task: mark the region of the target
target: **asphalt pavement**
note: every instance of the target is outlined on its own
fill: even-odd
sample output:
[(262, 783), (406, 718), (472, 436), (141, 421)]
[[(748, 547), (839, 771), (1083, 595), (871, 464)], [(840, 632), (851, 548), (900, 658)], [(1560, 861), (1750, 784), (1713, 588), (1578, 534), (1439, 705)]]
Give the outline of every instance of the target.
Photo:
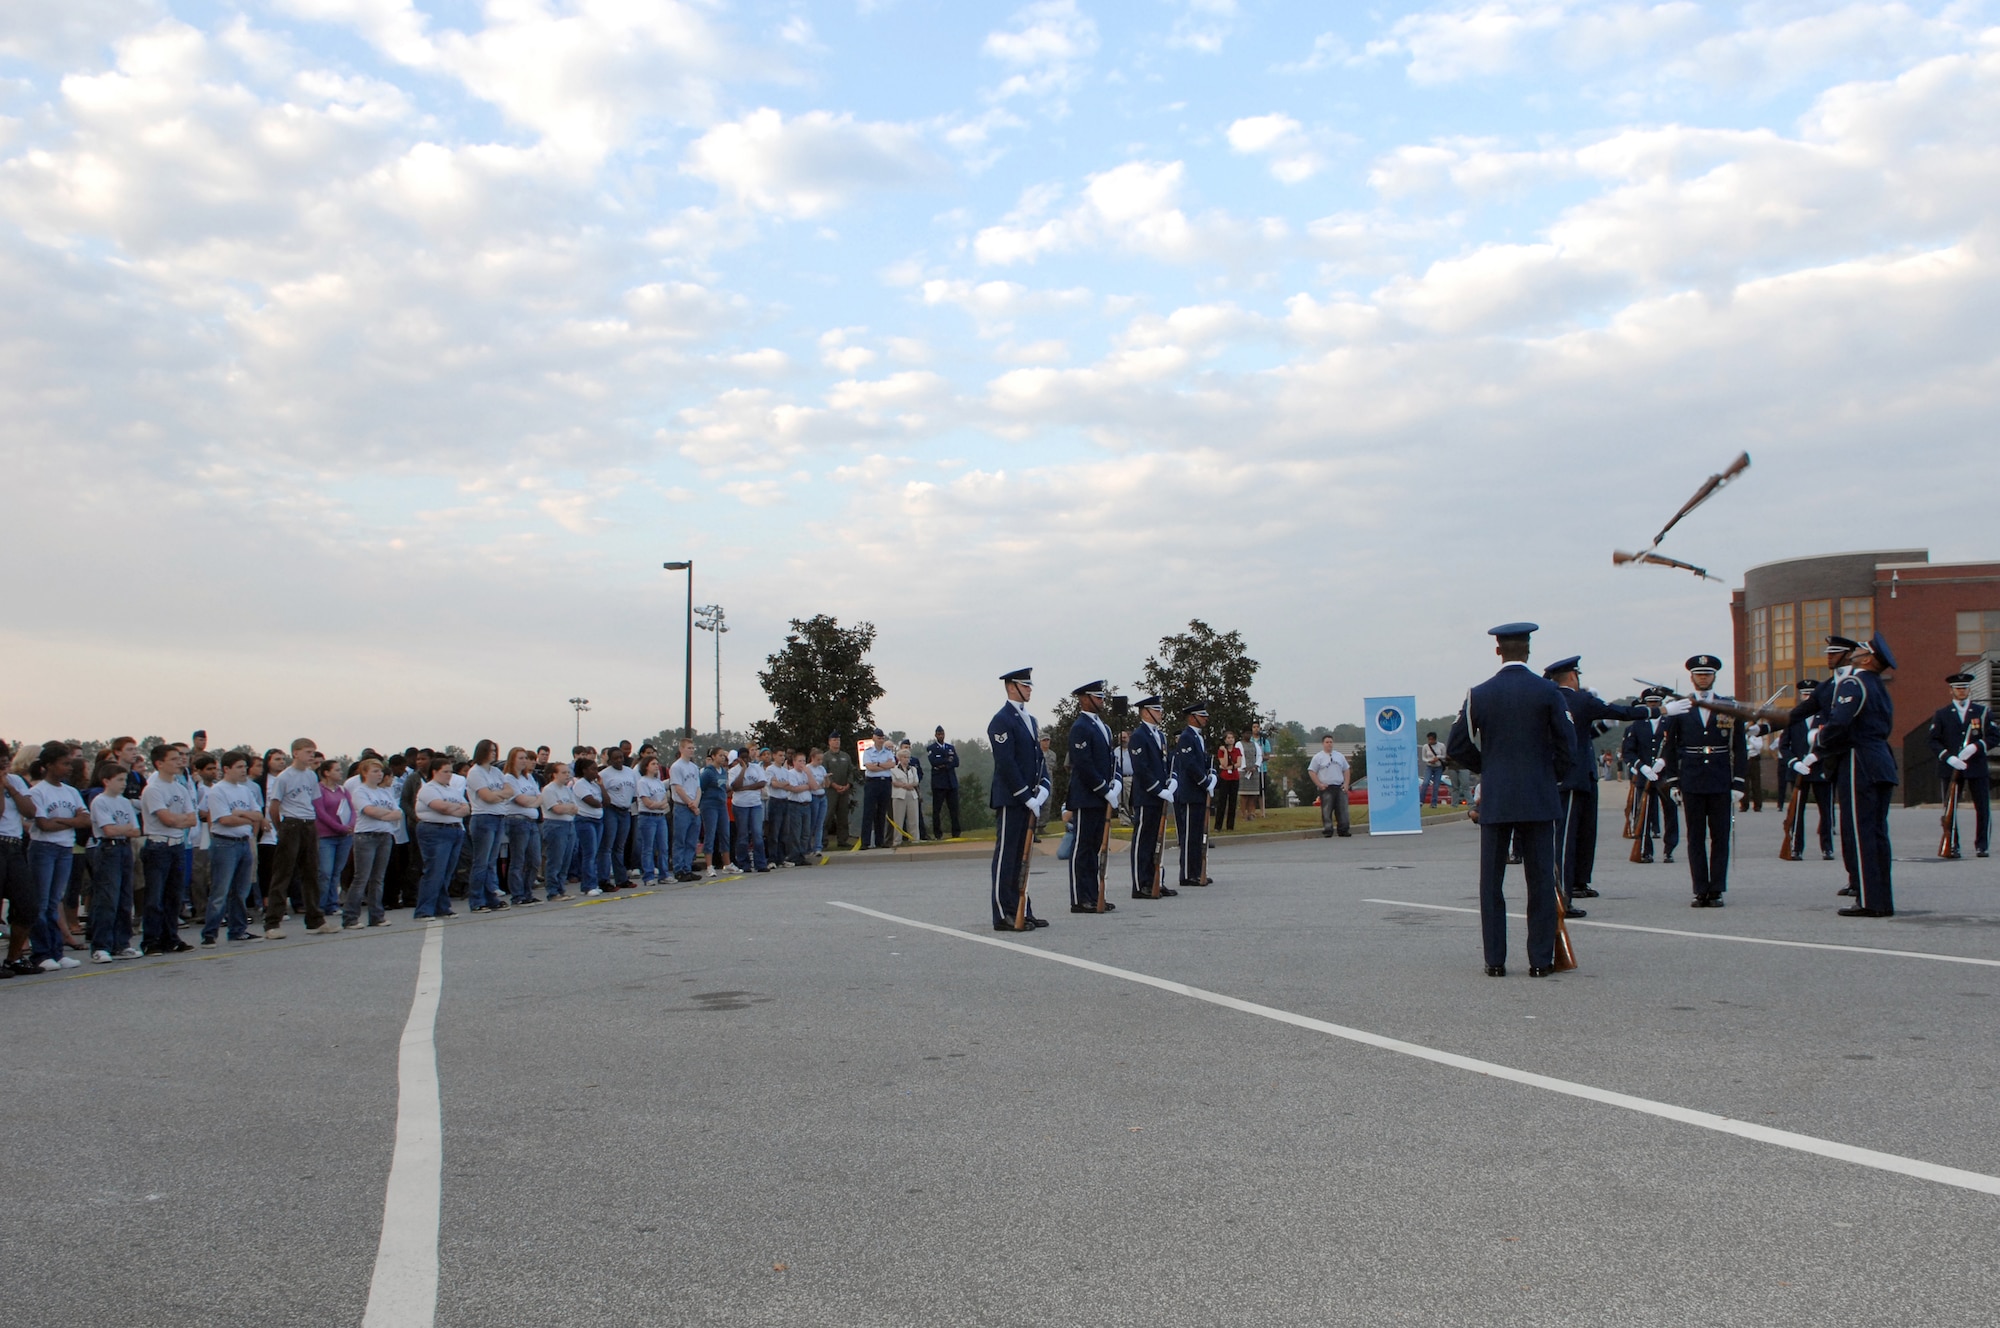
[[(1410, 1054), (1415, 1047), (1991, 1178), (1999, 1176), (2000, 864), (1930, 861), (1936, 812), (1896, 811), (1898, 918), (1838, 919), (1839, 864), (1777, 861), (1778, 815), (1745, 815), (1727, 908), (1691, 911), (1685, 864), (1631, 865), (1608, 801), (1590, 920), (1573, 928), (1579, 971), (1530, 979), (1517, 919), (1508, 978), (1483, 976), (1475, 914), (1474, 825), (1439, 825), (1419, 836), (1235, 843), (1213, 854), (1214, 887), (1087, 917), (1068, 913), (1060, 863), (1038, 859), (1032, 894), (1053, 926), (1017, 939), (990, 930), (984, 863), (887, 864), (857, 853), (828, 866), (442, 923), (443, 991), (435, 1031), (443, 1132), (438, 1325), (644, 1325), (1991, 1324), (2000, 1294), (2000, 1195), (1735, 1135)], [(10, 1324), (359, 1325), (369, 1297), (397, 1123), (398, 1059), (425, 931), (400, 912), (391, 927), (125, 963), (0, 984), (9, 1121), (0, 1156), (11, 1200), (0, 1222)], [(1142, 981), (1163, 980), (1266, 1008), (1237, 1009)], [(1367, 1046), (1273, 1012), (1395, 1041)]]

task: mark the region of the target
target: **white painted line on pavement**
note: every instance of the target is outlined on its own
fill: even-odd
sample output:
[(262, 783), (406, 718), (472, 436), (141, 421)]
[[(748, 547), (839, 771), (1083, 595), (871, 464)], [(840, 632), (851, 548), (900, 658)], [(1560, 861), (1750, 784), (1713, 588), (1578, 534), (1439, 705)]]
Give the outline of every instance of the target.
[[(1707, 940), (1910, 958), (1978, 966), (2000, 967), (2000, 960), (1925, 952), (1830, 943), (1818, 943), (1701, 932), (1587, 920), (1566, 919), (1567, 926), (1593, 927)], [(1370, 898), (1362, 901), (1392, 906), (1476, 914), (1477, 908)], [(1508, 913), (1509, 918), (1525, 920), (1525, 913)]]
[(426, 931), (411, 1011), (401, 1039), (399, 1058), (399, 1096), (396, 1141), (386, 1189), (382, 1229), (363, 1328), (432, 1328), (437, 1306), (441, 1199), (441, 1102), (433, 1034), (442, 986), (441, 953), (444, 927), (432, 926)]
[(828, 901), (834, 906), (897, 924), (934, 932), (951, 938), (1000, 948), (1174, 993), (1226, 1008), (1434, 1063), (1746, 1139), (1942, 1184), (2000, 1196), (2000, 1178), (1810, 1136), (1630, 1095), (1455, 1054), (1216, 993), (1177, 982), (992, 937), (920, 921), (838, 901)]

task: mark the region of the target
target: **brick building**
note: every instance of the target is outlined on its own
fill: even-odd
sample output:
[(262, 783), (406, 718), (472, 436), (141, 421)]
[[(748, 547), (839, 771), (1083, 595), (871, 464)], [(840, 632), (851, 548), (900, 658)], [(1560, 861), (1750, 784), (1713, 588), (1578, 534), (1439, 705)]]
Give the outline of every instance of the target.
[[(1899, 549), (1793, 558), (1750, 568), (1732, 599), (1736, 695), (1758, 701), (1807, 677), (1824, 678), (1822, 639), (1831, 632), (1862, 640), (1880, 630), (1899, 661), (1891, 686), (1897, 709), (1896, 752), (1905, 770), (1906, 797), (1925, 802), (1935, 797), (1935, 780), (1925, 739), (1930, 715), (1946, 701), (1945, 675), (1968, 670), (1979, 676), (1974, 695), (1993, 700), (2000, 653), (2000, 562), (1932, 564), (1927, 549)], [(1778, 704), (1790, 706), (1796, 691), (1786, 693)]]

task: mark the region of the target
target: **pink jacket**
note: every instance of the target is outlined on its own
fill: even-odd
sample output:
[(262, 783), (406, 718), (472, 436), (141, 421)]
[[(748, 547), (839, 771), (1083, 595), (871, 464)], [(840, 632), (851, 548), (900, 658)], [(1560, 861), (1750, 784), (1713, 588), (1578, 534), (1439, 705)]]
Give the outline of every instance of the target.
[[(357, 816), (350, 797), (345, 789), (337, 786), (331, 787), (322, 784), (315, 794), (314, 805), (318, 833), (321, 837), (347, 835), (355, 832)], [(346, 816), (342, 820), (343, 809)]]

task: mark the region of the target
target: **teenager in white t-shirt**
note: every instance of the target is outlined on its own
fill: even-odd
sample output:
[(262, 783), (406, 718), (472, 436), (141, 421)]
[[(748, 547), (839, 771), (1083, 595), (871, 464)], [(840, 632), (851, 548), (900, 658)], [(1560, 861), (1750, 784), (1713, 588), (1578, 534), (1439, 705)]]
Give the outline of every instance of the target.
[(509, 796), (507, 829), (508, 859), (508, 889), (511, 901), (519, 906), (540, 903), (533, 893), (542, 865), (542, 849), (539, 825), (541, 790), (533, 775), (534, 753), (523, 747), (510, 749), (504, 768)]
[(639, 762), (634, 788), (632, 836), (643, 885), (653, 888), (668, 871), (670, 796), (661, 761), (654, 755), (644, 755)]
[(551, 900), (567, 896), (566, 885), (576, 849), (576, 822), (579, 810), (569, 764), (557, 762), (548, 767), (548, 781), (540, 790), (542, 852), (546, 898)]
[(7, 964), (0, 966), (0, 974), (13, 975), (16, 963), (27, 966), (25, 955), (30, 927), (26, 925), (32, 891), (28, 860), (27, 818), (33, 815), (33, 805), (28, 795), (28, 782), (8, 768), (15, 752), (8, 744), (0, 741), (0, 901), (6, 901), (24, 920), (24, 924), (15, 928)]
[(93, 963), (108, 964), (115, 959), (138, 958), (141, 952), (131, 946), (131, 923), (133, 907), (133, 843), (142, 837), (139, 811), (123, 794), (129, 773), (117, 763), (104, 762), (97, 768), (99, 791), (89, 804), (92, 832), (98, 848), (94, 858), (90, 924), (90, 941)]
[(431, 776), (417, 790), (414, 801), (420, 851), (423, 865), (414, 917), (418, 919), (452, 917), (448, 888), (466, 840), (464, 824), (471, 810), (462, 793), (452, 785), (456, 776), (450, 759), (440, 756), (433, 765)]
[(595, 760), (582, 756), (575, 764), (575, 773), (571, 786), (577, 800), (576, 839), (573, 874), (581, 893), (587, 896), (601, 896), (605, 869), (602, 836), (604, 811), (602, 790), (596, 782), (598, 770)]
[(261, 787), (248, 777), (250, 756), (246, 752), (226, 752), (219, 760), (221, 778), (205, 792), (210, 830), (210, 893), (202, 924), (201, 944), (213, 945), (225, 922), (231, 942), (261, 941), (262, 937), (249, 929), (248, 903), (255, 878), (257, 851), (256, 839), (269, 828)]
[(30, 767), (29, 797), (35, 813), (30, 820), (28, 853), (31, 883), (29, 926), (34, 967), (45, 973), (78, 966), (80, 961), (66, 957), (60, 911), (70, 877), (76, 832), (90, 827), (90, 817), (80, 792), (64, 782), (75, 758), (64, 749), (62, 755), (35, 761)]

